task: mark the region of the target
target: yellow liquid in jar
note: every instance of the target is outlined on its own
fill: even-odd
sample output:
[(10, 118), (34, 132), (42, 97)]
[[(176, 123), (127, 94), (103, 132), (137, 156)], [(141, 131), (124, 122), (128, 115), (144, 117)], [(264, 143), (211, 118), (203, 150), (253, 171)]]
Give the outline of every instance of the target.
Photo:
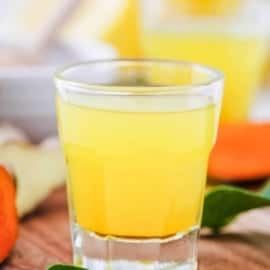
[(234, 122), (243, 121), (247, 119), (250, 107), (263, 70), (264, 60), (267, 52), (265, 40), (261, 37), (254, 36), (247, 34), (196, 32), (179, 32), (167, 32), (149, 31), (142, 34), (142, 43), (145, 57), (154, 58), (178, 59), (191, 61), (212, 66), (224, 72), (225, 78), (225, 85), (221, 115), (221, 122)]

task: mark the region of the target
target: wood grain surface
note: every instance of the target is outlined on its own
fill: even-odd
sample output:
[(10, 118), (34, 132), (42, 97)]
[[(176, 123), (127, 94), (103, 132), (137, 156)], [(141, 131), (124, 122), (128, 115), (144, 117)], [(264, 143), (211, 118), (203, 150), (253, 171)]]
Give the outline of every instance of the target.
[[(66, 263), (71, 263), (71, 247), (69, 233), (68, 218), (65, 189), (61, 188), (53, 193), (35, 212), (22, 220), (20, 230), (20, 235), (13, 253), (10, 257), (4, 264), (0, 266), (0, 270), (34, 270), (45, 269), (50, 264), (59, 262)], [(239, 218), (219, 236), (214, 236), (203, 230), (199, 246), (199, 252), (200, 270), (270, 270), (270, 209), (260, 209), (243, 215)]]

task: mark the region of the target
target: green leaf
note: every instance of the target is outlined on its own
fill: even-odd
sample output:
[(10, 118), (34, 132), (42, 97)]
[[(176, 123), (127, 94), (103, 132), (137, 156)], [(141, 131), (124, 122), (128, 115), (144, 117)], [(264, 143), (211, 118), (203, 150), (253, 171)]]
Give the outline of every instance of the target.
[(244, 189), (236, 187), (224, 185), (219, 186), (215, 187), (206, 193), (204, 207), (202, 222), (202, 227), (207, 227), (212, 229), (217, 232), (224, 226), (228, 224), (238, 215), (248, 210), (261, 207), (270, 206), (270, 195), (268, 198), (262, 194), (258, 194), (254, 192), (248, 191)]
[(88, 269), (77, 267), (78, 266), (67, 265), (57, 264), (59, 265), (54, 265), (49, 267), (48, 270), (86, 270)]
[(270, 199), (270, 180), (268, 180), (268, 181), (265, 185), (260, 192), (260, 193), (263, 197), (268, 198)]

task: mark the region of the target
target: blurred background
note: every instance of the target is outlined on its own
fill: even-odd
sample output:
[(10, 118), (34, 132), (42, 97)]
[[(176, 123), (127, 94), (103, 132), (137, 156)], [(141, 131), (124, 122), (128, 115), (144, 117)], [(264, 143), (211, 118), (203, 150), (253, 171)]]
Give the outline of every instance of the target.
[[(19, 217), (23, 217), (31, 213), (30, 218), (21, 219), (23, 229), (20, 237), (27, 239), (34, 230), (30, 219), (45, 219), (35, 225), (37, 238), (43, 247), (43, 241), (48, 240), (48, 245), (53, 245), (52, 254), (59, 254), (60, 246), (54, 240), (63, 233), (62, 249), (66, 251), (66, 238), (69, 230), (62, 232), (67, 223), (64, 189), (55, 194), (56, 201), (50, 198), (41, 207), (41, 214), (32, 211), (56, 188), (63, 185), (66, 173), (61, 150), (58, 143), (55, 104), (55, 87), (53, 81), (53, 75), (56, 69), (67, 64), (94, 59), (123, 57), (179, 59), (208, 65), (221, 70), (225, 76), (225, 85), (220, 124), (217, 143), (211, 155), (208, 170), (208, 190), (220, 184), (229, 184), (258, 191), (257, 195), (267, 197), (267, 202), (261, 204), (236, 194), (236, 200), (221, 198), (216, 205), (232, 208), (233, 216), (243, 211), (261, 206), (269, 205), (270, 187), (270, 60), (270, 0), (56, 0), (1, 0), (0, 5), (0, 164), (7, 164), (16, 177), (16, 201)], [(243, 242), (243, 249), (236, 253), (235, 249), (238, 245), (239, 237), (233, 238), (236, 242), (229, 246), (227, 238), (213, 247), (211, 243), (205, 249), (213, 248), (213, 256), (205, 253), (210, 259), (215, 258), (216, 248), (225, 245), (220, 251), (220, 256), (213, 263), (214, 268), (222, 263), (228, 269), (226, 249), (236, 256), (235, 263), (230, 269), (237, 269), (241, 257), (243, 266), (248, 268), (246, 261), (249, 255), (256, 263), (249, 266), (259, 267), (258, 260), (262, 257), (261, 269), (267, 269), (266, 261), (269, 257), (269, 209), (267, 214), (251, 216), (250, 221), (239, 223), (238, 231), (256, 231), (259, 225), (268, 235), (262, 234), (260, 242), (255, 234)], [(11, 261), (12, 265), (18, 259), (20, 266), (23, 261), (22, 256), (28, 261), (38, 258), (46, 259), (46, 264), (65, 259), (70, 257), (57, 257), (47, 262), (48, 254), (43, 250), (37, 252), (37, 243), (31, 239), (31, 245), (22, 245), (20, 241)], [(40, 231), (47, 226), (55, 233), (52, 239), (47, 239), (47, 234)], [(177, 82), (178, 77), (171, 74), (161, 74), (168, 77), (172, 84)], [(237, 256), (241, 254), (247, 254), (247, 243), (256, 245), (247, 256)], [(264, 249), (265, 258), (257, 255)], [(210, 267), (208, 257), (205, 269)], [(23, 269), (37, 269), (41, 267), (32, 267)], [(8, 193), (2, 187), (3, 195)], [(216, 213), (222, 212), (218, 207)], [(7, 205), (14, 199), (9, 199)], [(60, 201), (60, 208), (56, 207)]]
[(34, 141), (39, 141), (43, 138), (56, 132), (52, 75), (56, 67), (69, 63), (99, 58), (130, 57), (145, 57), (179, 59), (193, 61), (213, 66), (222, 70), (226, 78), (224, 100), (221, 117), (222, 122), (240, 122), (251, 118), (260, 121), (269, 118), (268, 102), (269, 95), (266, 90), (270, 80), (270, 38), (269, 1), (265, 0), (131, 0), (49, 0), (45, 1), (25, 0), (0, 1), (0, 120), (8, 121), (24, 129)]

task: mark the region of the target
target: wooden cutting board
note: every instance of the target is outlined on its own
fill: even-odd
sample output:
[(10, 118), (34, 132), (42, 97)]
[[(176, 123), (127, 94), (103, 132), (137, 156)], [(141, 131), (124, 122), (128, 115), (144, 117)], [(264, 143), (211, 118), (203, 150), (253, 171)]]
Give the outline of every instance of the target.
[[(71, 263), (71, 247), (69, 233), (68, 218), (65, 189), (61, 188), (53, 193), (35, 212), (22, 220), (20, 230), (20, 235), (13, 253), (11, 257), (0, 268), (2, 270), (45, 270), (47, 265), (58, 262), (67, 263)], [(270, 209), (263, 209), (252, 211), (242, 216), (221, 235), (219, 236), (212, 236), (203, 231), (199, 245), (199, 250), (200, 270), (270, 270)]]

